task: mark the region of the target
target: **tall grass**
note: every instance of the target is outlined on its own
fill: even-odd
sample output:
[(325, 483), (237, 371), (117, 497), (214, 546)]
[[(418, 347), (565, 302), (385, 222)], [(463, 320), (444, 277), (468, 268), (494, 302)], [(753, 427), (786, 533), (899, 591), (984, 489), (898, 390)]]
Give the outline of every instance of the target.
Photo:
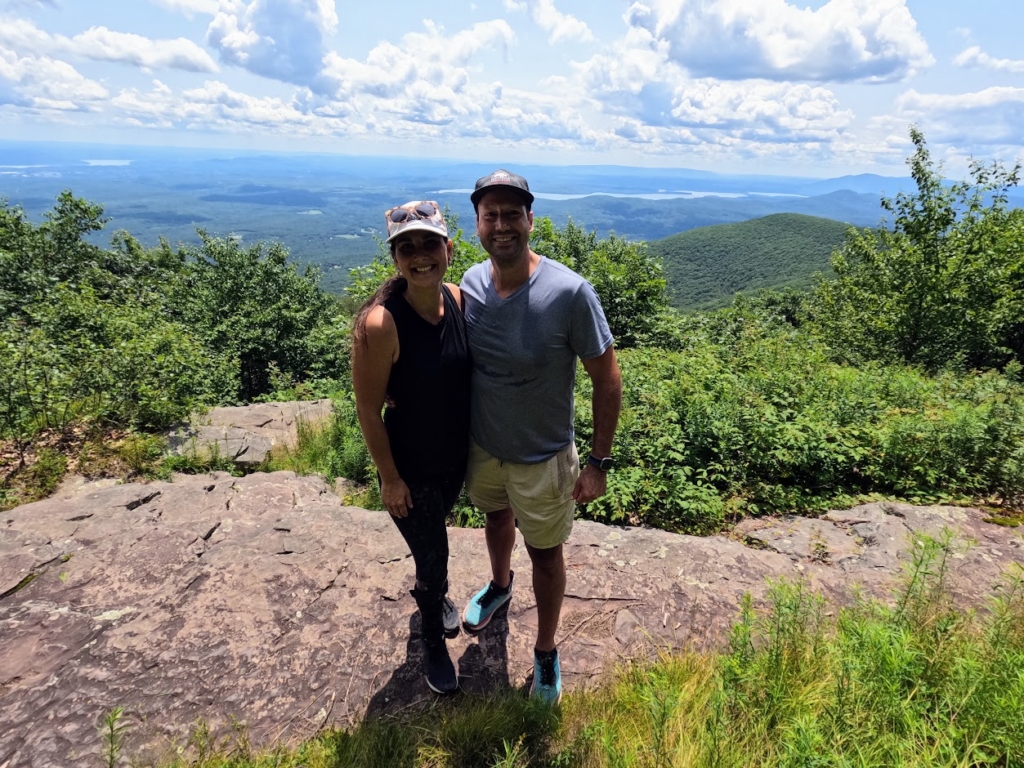
[(338, 478), (344, 478), (360, 489), (346, 501), (371, 509), (380, 508), (379, 493), (376, 484), (370, 481), (376, 475), (368, 451), (362, 438), (355, 410), (354, 395), (343, 391), (332, 398), (333, 410), (331, 417), (322, 424), (311, 424), (298, 420), (297, 425), (297, 441), (294, 447), (283, 445), (275, 447), (265, 466), (268, 471), (290, 470), (300, 475), (319, 474), (332, 483)]
[[(345, 502), (368, 509), (381, 509), (383, 505), (380, 500), (375, 468), (360, 432), (353, 393), (343, 392), (332, 397), (333, 411), (331, 418), (323, 424), (308, 424), (300, 421), (297, 425), (297, 441), (294, 447), (282, 446), (275, 448), (265, 467), (268, 471), (291, 470), (300, 475), (319, 474), (332, 483), (341, 476), (351, 483), (342, 493)], [(473, 507), (463, 490), (448, 520), (448, 524), (463, 527), (482, 527), (485, 517)]]
[(945, 580), (950, 541), (919, 540), (902, 588), (891, 605), (860, 598), (835, 612), (803, 583), (774, 582), (763, 610), (745, 600), (726, 649), (718, 653), (668, 653), (623, 665), (598, 687), (567, 694), (560, 709), (546, 710), (512, 690), (438, 701), (419, 711), (370, 719), (349, 730), (327, 732), (294, 749), (279, 748), (257, 756), (229, 741), (171, 765), (200, 765), (212, 768), (274, 766), (297, 768), (377, 767), (588, 768), (745, 768), (749, 766), (825, 767), (1024, 766), (1024, 569), (1008, 574), (982, 611), (961, 611), (954, 607)]

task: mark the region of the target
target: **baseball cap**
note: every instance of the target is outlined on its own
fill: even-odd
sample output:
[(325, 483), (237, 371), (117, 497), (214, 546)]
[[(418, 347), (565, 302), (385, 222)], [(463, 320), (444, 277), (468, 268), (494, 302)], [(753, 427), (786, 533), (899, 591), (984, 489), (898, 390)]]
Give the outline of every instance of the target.
[(446, 223), (437, 203), (433, 201), (411, 201), (403, 205), (392, 208), (385, 212), (385, 218), (388, 236), (385, 242), (389, 243), (402, 233), (420, 230), (438, 234), (446, 238), (449, 237)]
[(532, 208), (535, 197), (529, 190), (528, 184), (525, 178), (503, 169), (499, 169), (477, 180), (474, 191), (471, 195), (471, 201), (475, 208), (483, 196), (494, 188), (503, 187), (511, 188), (523, 197), (528, 208)]

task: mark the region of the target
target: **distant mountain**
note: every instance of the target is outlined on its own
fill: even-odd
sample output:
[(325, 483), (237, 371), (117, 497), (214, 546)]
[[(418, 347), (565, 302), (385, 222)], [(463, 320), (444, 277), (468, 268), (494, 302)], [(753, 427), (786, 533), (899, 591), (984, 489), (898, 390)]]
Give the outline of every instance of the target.
[(803, 183), (797, 187), (801, 195), (814, 196), (844, 190), (860, 193), (883, 195), (890, 197), (901, 191), (909, 192), (915, 190), (915, 183), (911, 177), (891, 177), (865, 173), (857, 175), (851, 175)]
[(738, 292), (754, 291), (761, 288), (808, 287), (815, 272), (831, 273), (830, 257), (833, 250), (844, 241), (848, 225), (836, 220), (791, 213), (781, 213), (738, 223), (701, 227), (648, 243), (649, 252), (660, 259), (664, 268), (672, 303), (685, 310), (725, 305)]
[[(850, 175), (830, 179), (749, 174), (724, 174), (687, 168), (637, 168), (609, 165), (529, 165), (510, 159), (484, 163), (428, 157), (411, 158), (310, 154), (276, 154), (238, 150), (0, 141), (0, 197), (23, 208), (32, 221), (40, 221), (62, 189), (104, 206), (109, 228), (92, 236), (90, 241), (106, 245), (115, 229), (126, 228), (145, 246), (154, 246), (163, 238), (172, 243), (198, 243), (197, 226), (214, 235), (283, 243), (297, 262), (323, 267), (326, 285), (335, 292), (345, 287), (349, 268), (369, 262), (377, 251), (384, 211), (398, 202), (432, 198), (456, 214), (466, 237), (473, 238), (474, 212), (468, 196), (476, 179), (501, 165), (526, 175), (536, 196), (535, 216), (550, 217), (557, 227), (569, 220), (603, 238), (612, 232), (623, 238), (650, 242), (699, 227), (734, 223), (786, 213), (837, 220), (863, 227), (878, 226), (883, 217), (880, 198), (915, 189), (910, 178), (870, 174)], [(706, 299), (732, 295), (733, 285), (728, 283), (700, 295)], [(1024, 206), (1024, 192), (1013, 190), (1009, 205)], [(691, 283), (703, 280), (699, 275), (686, 278)], [(819, 263), (827, 267), (827, 252)]]

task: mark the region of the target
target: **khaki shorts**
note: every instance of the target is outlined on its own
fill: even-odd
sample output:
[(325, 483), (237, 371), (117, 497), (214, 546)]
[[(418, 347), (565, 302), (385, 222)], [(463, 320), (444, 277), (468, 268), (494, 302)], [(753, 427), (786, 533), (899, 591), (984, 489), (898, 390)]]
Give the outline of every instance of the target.
[(549, 460), (536, 464), (523, 464), (498, 460), (471, 440), (466, 480), (466, 490), (473, 504), (484, 513), (497, 511), (511, 507), (524, 540), (534, 549), (548, 549), (564, 543), (568, 538), (572, 528), (575, 506), (572, 494), (580, 470), (577, 450), (573, 442)]

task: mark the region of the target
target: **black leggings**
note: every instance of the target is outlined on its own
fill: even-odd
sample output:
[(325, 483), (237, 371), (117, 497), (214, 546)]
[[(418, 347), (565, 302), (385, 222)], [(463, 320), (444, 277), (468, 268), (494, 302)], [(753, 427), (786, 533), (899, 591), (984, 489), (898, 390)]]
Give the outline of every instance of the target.
[(426, 591), (446, 593), (447, 589), (449, 547), (446, 526), (446, 518), (458, 498), (464, 478), (464, 472), (433, 482), (407, 482), (414, 504), (405, 518), (391, 517), (408, 545), (414, 560), (417, 581)]

